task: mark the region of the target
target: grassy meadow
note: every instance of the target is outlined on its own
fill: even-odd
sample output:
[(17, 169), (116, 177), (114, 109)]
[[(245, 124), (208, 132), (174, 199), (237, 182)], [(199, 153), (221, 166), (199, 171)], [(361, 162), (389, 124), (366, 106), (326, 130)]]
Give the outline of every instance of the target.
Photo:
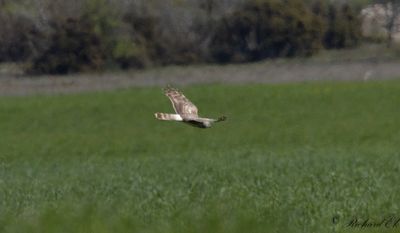
[(379, 82), (304, 83), (298, 84), (228, 85), (216, 84), (188, 86), (180, 89), (199, 107), (200, 115), (207, 117), (227, 116), (228, 120), (210, 129), (200, 129), (176, 122), (162, 122), (154, 119), (153, 112), (173, 112), (170, 103), (159, 88), (135, 88), (107, 92), (46, 96), (0, 97), (0, 232), (62, 232), (87, 233), (142, 232), (146, 233), (263, 232), (400, 232), (400, 227), (353, 228), (346, 226), (353, 218), (379, 220), (390, 215), (400, 217), (400, 188), (399, 184), (400, 164), (400, 81), (383, 81)]

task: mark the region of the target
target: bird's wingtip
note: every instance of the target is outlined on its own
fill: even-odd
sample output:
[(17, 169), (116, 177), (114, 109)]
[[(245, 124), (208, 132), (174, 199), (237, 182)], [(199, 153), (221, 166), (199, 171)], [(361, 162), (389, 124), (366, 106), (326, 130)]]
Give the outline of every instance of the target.
[(178, 91), (178, 89), (177, 89), (171, 85), (169, 84), (167, 84), (163, 89), (164, 93), (166, 93), (172, 91)]

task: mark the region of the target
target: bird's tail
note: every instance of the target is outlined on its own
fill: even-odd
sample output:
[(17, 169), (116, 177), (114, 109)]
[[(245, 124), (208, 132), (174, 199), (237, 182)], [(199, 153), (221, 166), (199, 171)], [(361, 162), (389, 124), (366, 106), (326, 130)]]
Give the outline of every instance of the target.
[(159, 113), (155, 113), (155, 117), (160, 120), (175, 121), (181, 121), (183, 120), (181, 116), (178, 114)]

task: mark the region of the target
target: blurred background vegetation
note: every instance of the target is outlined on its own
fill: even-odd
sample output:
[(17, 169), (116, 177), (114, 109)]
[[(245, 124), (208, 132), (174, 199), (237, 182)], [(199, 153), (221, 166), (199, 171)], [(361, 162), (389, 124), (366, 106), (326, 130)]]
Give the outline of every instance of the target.
[[(341, 1), (315, 0), (169, 0), (137, 0), (133, 1), (121, 0), (0, 0), (0, 62), (10, 62), (22, 64), (25, 73), (34, 74), (63, 74), (92, 71), (120, 69), (142, 68), (175, 64), (252, 62), (268, 58), (287, 57), (305, 57), (310, 56), (322, 50), (355, 48), (371, 37), (362, 37), (362, 19), (360, 12), (374, 0)], [(386, 38), (373, 38), (374, 42), (384, 41)]]

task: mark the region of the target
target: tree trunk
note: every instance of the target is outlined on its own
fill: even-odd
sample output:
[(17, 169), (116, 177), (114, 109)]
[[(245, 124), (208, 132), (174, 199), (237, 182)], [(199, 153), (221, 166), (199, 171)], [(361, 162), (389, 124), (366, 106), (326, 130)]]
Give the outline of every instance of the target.
[(397, 1), (399, 0), (392, 0), (386, 5), (387, 19), (388, 21), (386, 26), (388, 33), (387, 42), (387, 46), (388, 48), (392, 47), (393, 41), (393, 34), (397, 32), (397, 27), (396, 22), (397, 24), (397, 19), (400, 13), (400, 3)]

